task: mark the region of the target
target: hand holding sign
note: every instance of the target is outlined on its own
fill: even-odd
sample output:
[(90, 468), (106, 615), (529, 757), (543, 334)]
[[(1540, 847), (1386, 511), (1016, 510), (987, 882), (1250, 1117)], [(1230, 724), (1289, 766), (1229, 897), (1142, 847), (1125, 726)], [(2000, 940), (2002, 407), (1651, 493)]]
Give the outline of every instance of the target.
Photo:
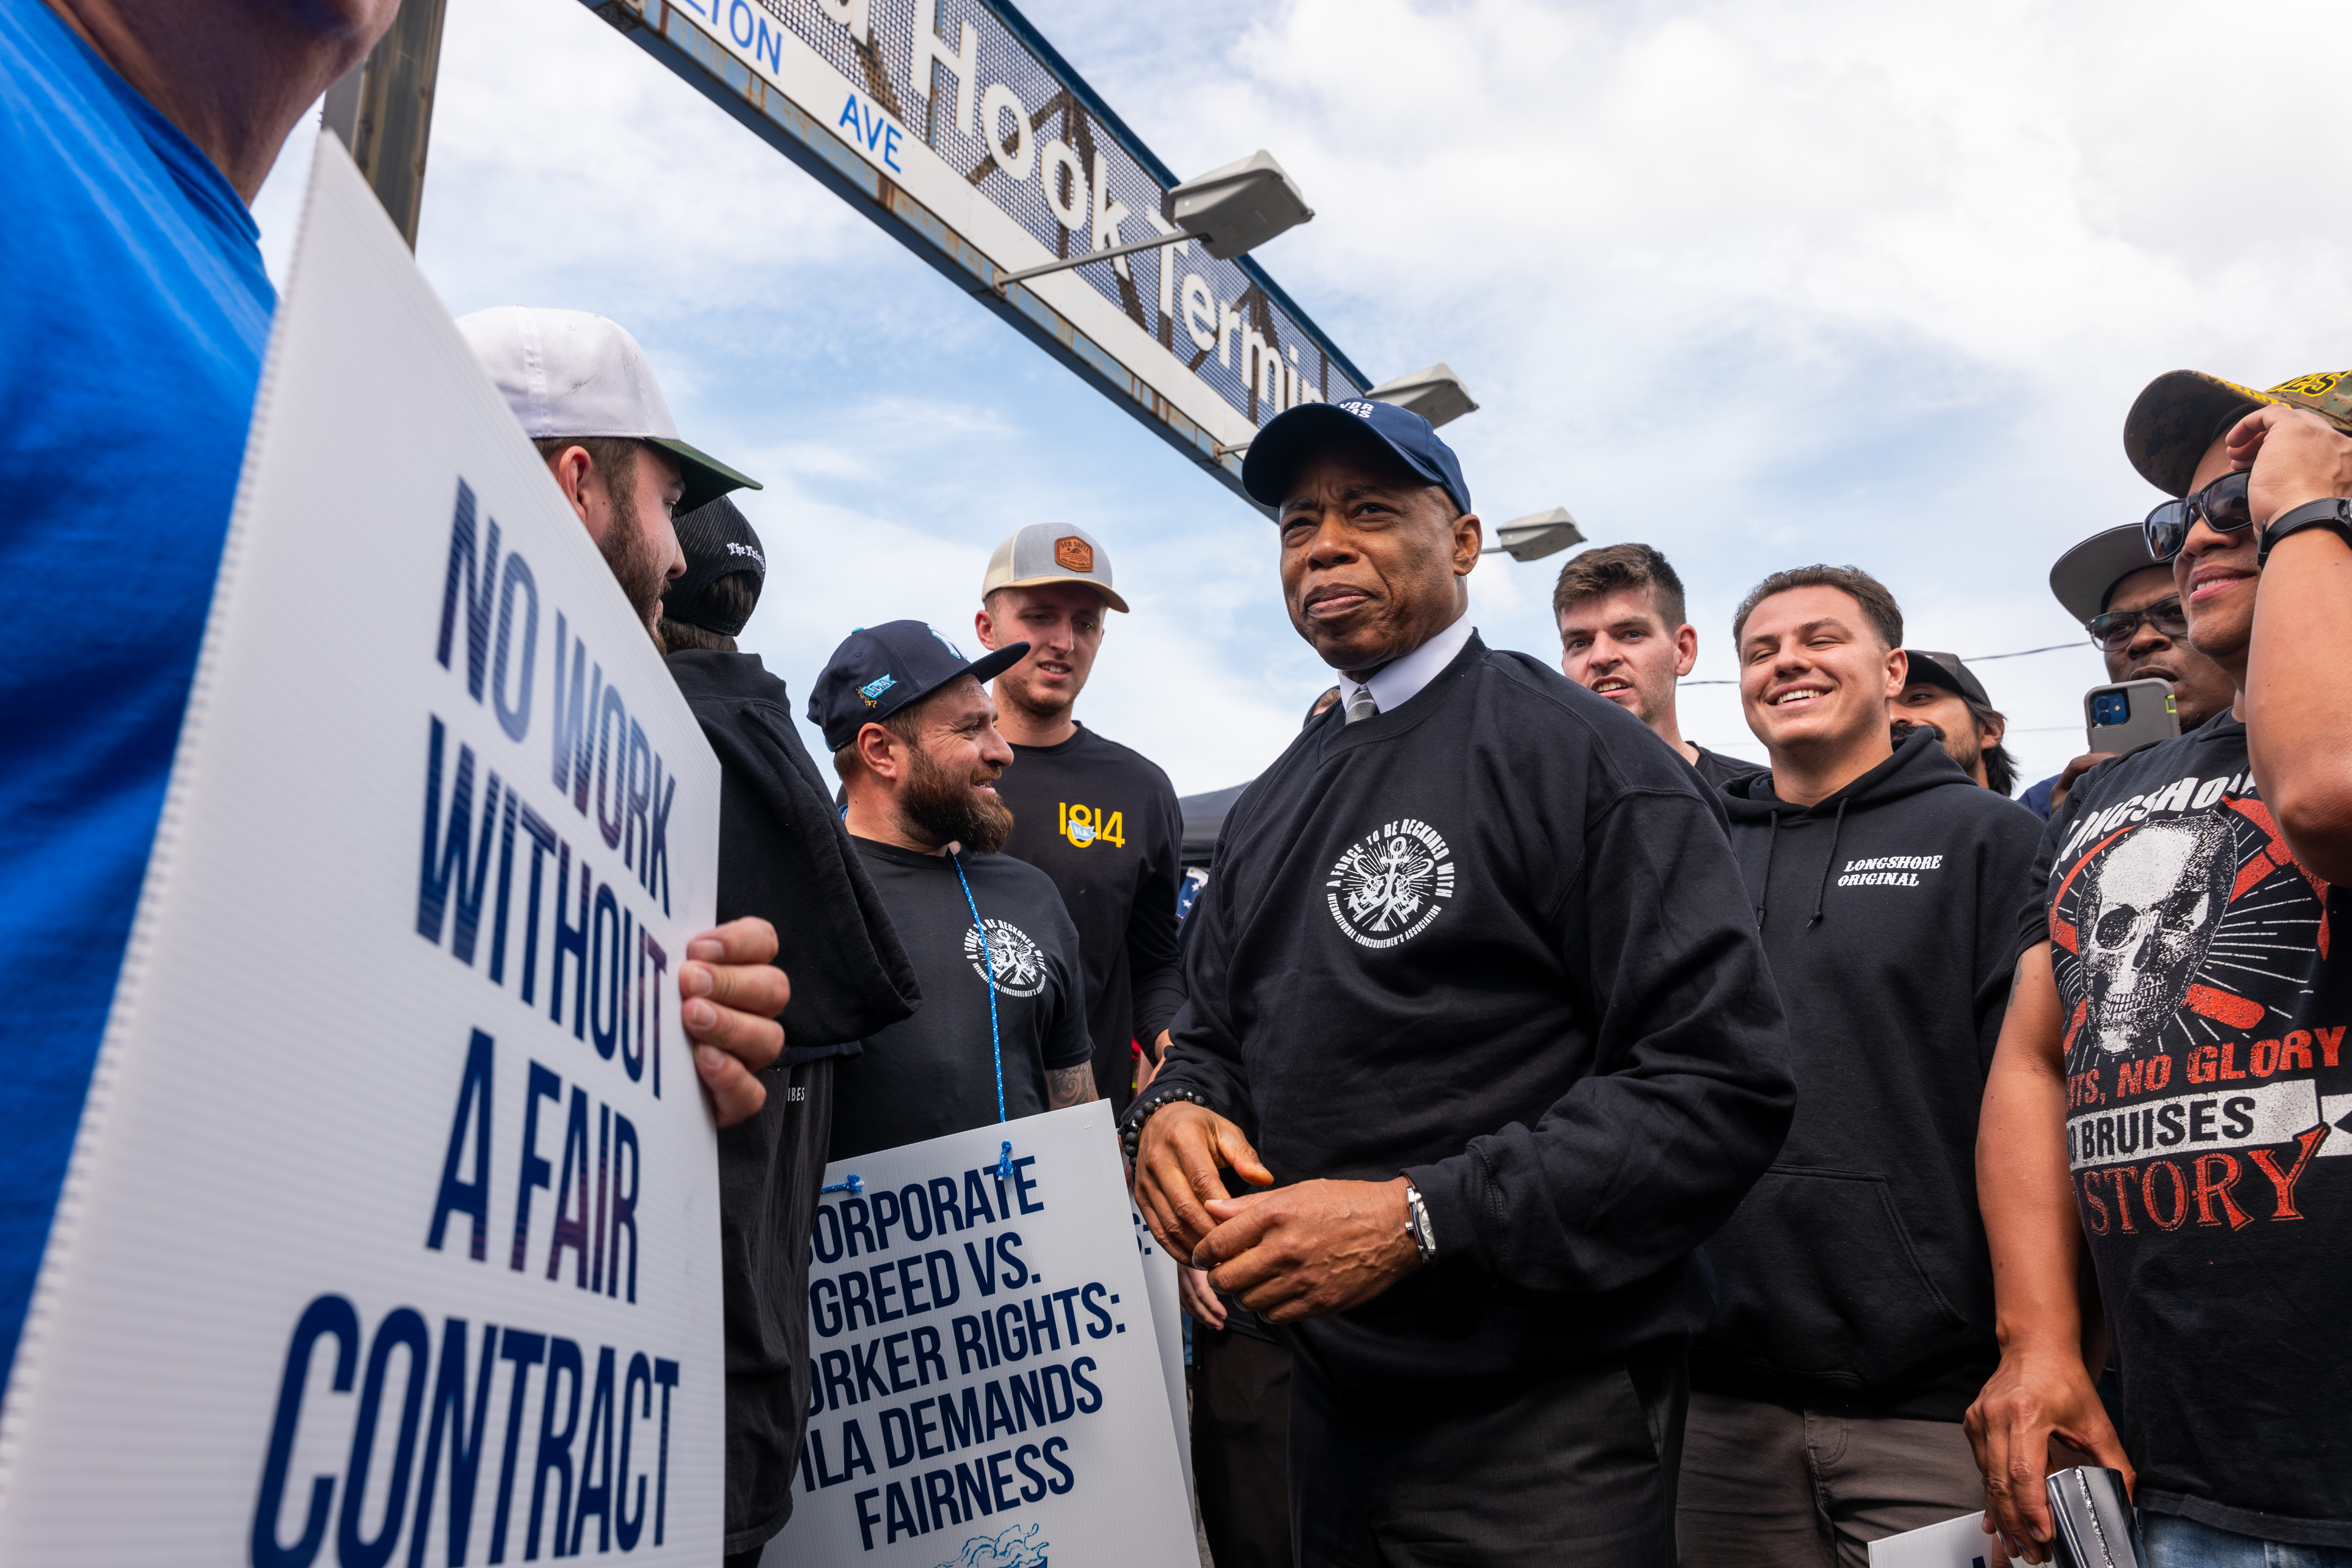
[(684, 1030), (694, 1045), (696, 1069), (713, 1100), (718, 1126), (730, 1127), (756, 1114), (765, 1102), (766, 1089), (753, 1075), (773, 1064), (783, 1050), (784, 1032), (776, 1020), (790, 999), (788, 977), (772, 963), (780, 945), (773, 926), (763, 918), (744, 916), (703, 933), (689, 943), (678, 975)]

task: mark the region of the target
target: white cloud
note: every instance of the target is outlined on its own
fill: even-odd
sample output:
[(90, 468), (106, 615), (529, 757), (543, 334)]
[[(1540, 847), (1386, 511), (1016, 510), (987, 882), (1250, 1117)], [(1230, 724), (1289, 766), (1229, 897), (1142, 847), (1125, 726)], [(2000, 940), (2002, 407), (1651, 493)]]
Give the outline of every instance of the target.
[[(1024, 11), (1170, 164), (1189, 174), (1266, 145), (1301, 181), (1319, 216), (1261, 258), (1345, 350), (1376, 377), (1447, 359), (1486, 405), (1449, 429), (1490, 522), (1566, 503), (1597, 541), (1648, 539), (1681, 565), (1704, 638), (1700, 677), (1727, 674), (1729, 609), (1766, 571), (1818, 558), (1862, 563), (1895, 589), (1918, 644), (1979, 655), (2079, 637), (2043, 586), (2050, 561), (2088, 531), (2134, 519), (2156, 499), (2121, 459), (2121, 416), (2150, 375), (2186, 363), (2260, 384), (2352, 362), (2339, 323), (2347, 160), (2332, 113), (2352, 25), (2320, 0), (2221, 11), (2182, 4), (1923, 7), (1775, 2), (1561, 7), (1522, 1), (1303, 0), (1141, 7), (1099, 0), (1026, 0)], [(449, 17), (419, 258), (453, 311), (520, 299), (605, 310), (645, 339), (688, 436), (772, 482), (747, 504), (778, 566), (752, 638), (800, 690), (857, 616), (920, 615), (965, 637), (981, 566), (997, 537), (1040, 517), (1077, 521), (1108, 542), (1138, 613), (1117, 626), (1081, 714), (1158, 758), (1186, 792), (1236, 783), (1281, 748), (1326, 675), (1287, 627), (1263, 521), (595, 18), (559, 0), (470, 0)], [(1981, 668), (2034, 777), (2078, 749), (2081, 689), (2104, 675), (2088, 647)], [(1495, 558), (1472, 581), (1489, 640), (1549, 654), (1549, 563)], [(1686, 689), (1685, 730), (1713, 745), (1751, 751), (1728, 688)]]

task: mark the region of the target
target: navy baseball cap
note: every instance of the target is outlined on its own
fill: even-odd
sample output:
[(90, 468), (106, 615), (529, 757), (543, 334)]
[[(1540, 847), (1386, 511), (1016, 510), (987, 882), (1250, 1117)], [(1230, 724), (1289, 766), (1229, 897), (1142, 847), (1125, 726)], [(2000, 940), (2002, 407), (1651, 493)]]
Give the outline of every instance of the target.
[(1360, 396), (1333, 403), (1307, 403), (1286, 411), (1265, 426), (1248, 447), (1242, 471), (1244, 492), (1263, 505), (1278, 509), (1301, 462), (1328, 445), (1372, 438), (1425, 482), (1441, 487), (1465, 514), (1473, 510), (1457, 458), (1426, 419), (1397, 405)]
[(923, 622), (908, 619), (856, 630), (835, 650), (816, 681), (808, 703), (807, 719), (822, 731), (827, 749), (837, 752), (851, 742), (866, 723), (880, 721), (967, 673), (984, 684), (1027, 655), (1031, 644), (1018, 641), (969, 662), (950, 642)]

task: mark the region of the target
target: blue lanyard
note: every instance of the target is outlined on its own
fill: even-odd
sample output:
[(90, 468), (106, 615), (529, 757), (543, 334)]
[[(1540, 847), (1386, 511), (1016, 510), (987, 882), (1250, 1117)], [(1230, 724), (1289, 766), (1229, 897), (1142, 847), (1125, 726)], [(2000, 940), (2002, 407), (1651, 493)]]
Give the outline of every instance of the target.
[[(997, 1005), (997, 992), (992, 950), (958, 852), (950, 850), (949, 858), (955, 868), (982, 945), (989, 993), (992, 1046), (994, 1068), (996, 1096), (1000, 1124), (1007, 1121), (1003, 1091), (1001, 1039)], [(1003, 1142), (996, 1171), (1000, 1181), (1011, 1181), (1011, 1142), (1007, 1140)], [(820, 1188), (823, 1194), (844, 1190), (856, 1194), (862, 1191), (862, 1182), (853, 1173), (843, 1183)]]
[[(1006, 1121), (1003, 1079), (1002, 1054), (998, 1017), (997, 993), (992, 957), (984, 924), (980, 916), (957, 850), (950, 850), (949, 857), (955, 868), (982, 945), (988, 985), (991, 1018), (992, 1047), (994, 1063), (996, 1095), (1000, 1123)], [(1000, 1182), (1011, 1180), (1011, 1145), (1009, 1140), (1003, 1142), (997, 1171)]]

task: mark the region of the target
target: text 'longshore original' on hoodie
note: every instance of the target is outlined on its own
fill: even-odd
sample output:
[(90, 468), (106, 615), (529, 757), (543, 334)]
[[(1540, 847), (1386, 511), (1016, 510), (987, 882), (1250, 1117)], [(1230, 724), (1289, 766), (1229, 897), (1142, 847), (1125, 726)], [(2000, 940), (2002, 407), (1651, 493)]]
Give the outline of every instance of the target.
[(1980, 1103), (2015, 961), (2015, 913), (2027, 889), (2042, 824), (2028, 810), (1974, 783), (1924, 731), (1841, 791), (1808, 808), (1777, 799), (1768, 773), (1736, 781), (1723, 792), (1733, 841), (1790, 1032), (1797, 1091), (1796, 1118), (1778, 1160), (1706, 1250), (1717, 1304), (1693, 1355), (1693, 1387), (1740, 1398), (1858, 1407), (1917, 1418), (1958, 1420), (1997, 1362), (1990, 1264), (1975, 1194), (1974, 1153)]

